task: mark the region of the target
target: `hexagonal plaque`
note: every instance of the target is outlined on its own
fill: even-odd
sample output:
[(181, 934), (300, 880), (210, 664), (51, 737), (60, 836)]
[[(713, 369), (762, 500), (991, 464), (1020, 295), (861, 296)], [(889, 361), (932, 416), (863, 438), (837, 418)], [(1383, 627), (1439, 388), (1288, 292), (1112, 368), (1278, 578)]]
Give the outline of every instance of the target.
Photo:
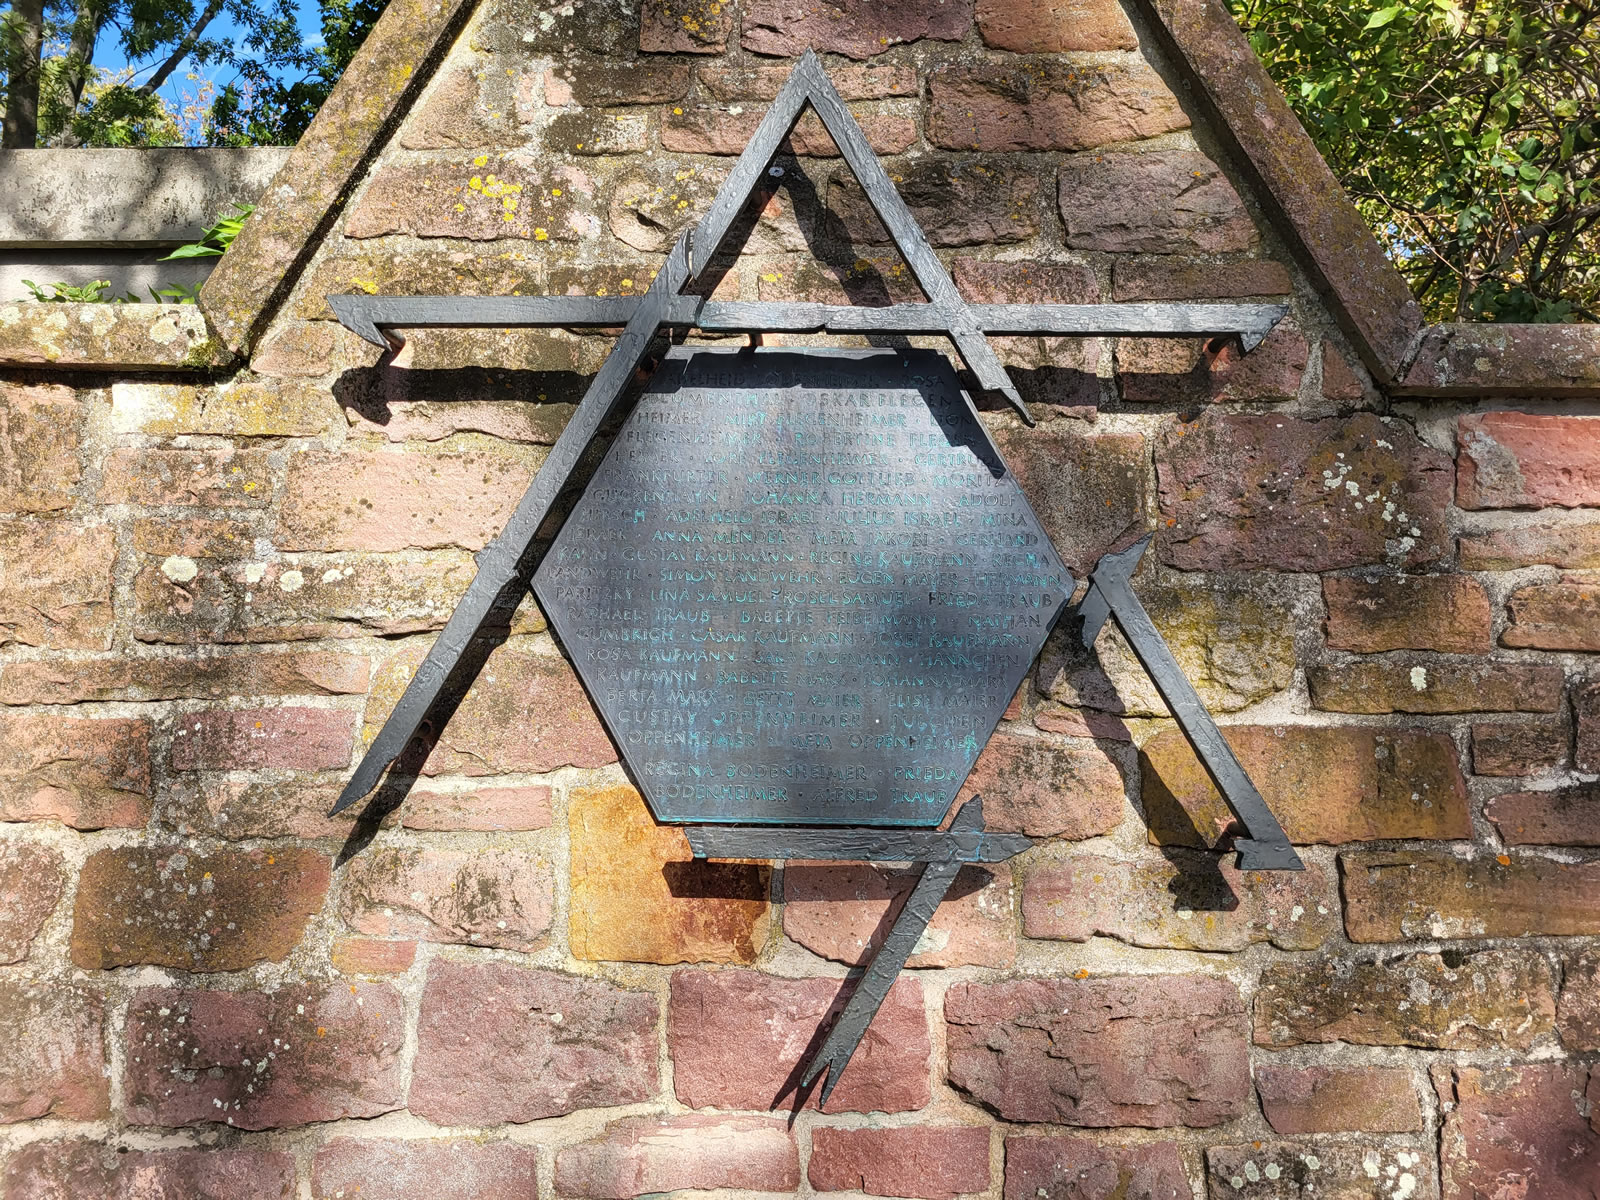
[(675, 350), (654, 376), (534, 577), (535, 592), (657, 817), (663, 821), (846, 825), (938, 825), (1073, 590), (1073, 582), (941, 355), (928, 350)]

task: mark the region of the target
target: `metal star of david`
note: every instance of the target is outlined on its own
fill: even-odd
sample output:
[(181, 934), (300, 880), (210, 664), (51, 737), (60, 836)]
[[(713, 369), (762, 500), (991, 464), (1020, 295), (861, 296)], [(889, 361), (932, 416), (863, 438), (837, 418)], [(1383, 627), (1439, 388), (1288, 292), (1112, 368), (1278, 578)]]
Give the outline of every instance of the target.
[[(985, 832), (980, 797), (948, 810), (1075, 587), (944, 356), (925, 350), (672, 349), (535, 571), (535, 536), (660, 329), (944, 334), (983, 388), (997, 392), (1033, 423), (985, 334), (1152, 335), (1235, 334), (1250, 351), (1286, 313), (1284, 305), (971, 305), (962, 298), (812, 52), (803, 55), (699, 224), (679, 237), (643, 297), (327, 297), (343, 325), (386, 348), (385, 328), (433, 326), (625, 326), (503, 532), (479, 555), (477, 575), (339, 797), (334, 814), (366, 795), (395, 761), (478, 667), (470, 651), (533, 589), (657, 819), (684, 825), (695, 857), (916, 862), (922, 872), (823, 1043), (801, 1070), (803, 1087), (821, 1080), (824, 1103), (963, 863), (1004, 861), (1033, 844), (1025, 835)], [(819, 115), (929, 301), (873, 307), (711, 301), (682, 291), (704, 276), (777, 149), (808, 105)], [(1076, 611), (1087, 647), (1114, 618), (1236, 818), (1241, 869), (1303, 869), (1284, 832), (1231, 751), (1129, 585), (1149, 537), (1098, 562)]]

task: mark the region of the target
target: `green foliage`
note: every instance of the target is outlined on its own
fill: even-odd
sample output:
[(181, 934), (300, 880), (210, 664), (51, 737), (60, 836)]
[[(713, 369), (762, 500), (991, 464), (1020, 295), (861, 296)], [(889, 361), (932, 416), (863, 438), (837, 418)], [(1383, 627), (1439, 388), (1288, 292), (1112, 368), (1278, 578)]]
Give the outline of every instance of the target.
[(1410, 0), (1369, 10), (1340, 0), (1229, 0), (1254, 48), (1433, 320), (1595, 321), (1600, 310), (1600, 0)]
[(224, 213), (218, 216), (213, 225), (203, 232), (199, 241), (180, 246), (164, 257), (159, 261), (208, 257), (220, 257), (229, 247), (242, 229), (244, 222), (255, 210), (255, 206), (234, 202), (232, 213)]
[(138, 302), (136, 297), (130, 293), (120, 297), (113, 297), (106, 294), (112, 286), (108, 280), (98, 280), (82, 285), (75, 286), (59, 281), (45, 286), (52, 290), (48, 293), (34, 281), (23, 279), (22, 283), (27, 287), (35, 301), (50, 303), (111, 303)]

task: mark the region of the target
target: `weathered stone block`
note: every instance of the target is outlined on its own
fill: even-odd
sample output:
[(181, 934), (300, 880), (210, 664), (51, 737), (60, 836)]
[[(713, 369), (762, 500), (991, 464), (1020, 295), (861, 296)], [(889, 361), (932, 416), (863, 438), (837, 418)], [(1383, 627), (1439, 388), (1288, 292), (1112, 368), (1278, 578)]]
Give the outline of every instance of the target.
[(959, 1195), (986, 1191), (989, 1185), (989, 1128), (982, 1126), (936, 1126), (845, 1129), (819, 1126), (814, 1129), (807, 1179), (816, 1191), (860, 1191), (869, 1195), (950, 1200)]
[(343, 229), (345, 238), (362, 239), (395, 234), (483, 241), (506, 239), (573, 242), (599, 234), (594, 181), (576, 166), (537, 167), (515, 154), (479, 155), (474, 157), (381, 167), (348, 212)]
[[(677, 1100), (693, 1108), (715, 1107), (766, 1111), (794, 1101), (799, 1067), (820, 1026), (843, 1006), (841, 979), (783, 979), (747, 970), (680, 970), (672, 976), (667, 1034)], [(866, 1111), (899, 1112), (924, 1108), (931, 1099), (927, 1068), (931, 1052), (920, 981), (905, 975), (896, 981), (854, 1054), (829, 1101), (829, 1112)], [(814, 1090), (807, 1107), (819, 1104)]]
[(1600, 523), (1584, 524), (1558, 524), (1546, 523), (1462, 535), (1458, 543), (1461, 569), (1473, 571), (1508, 570), (1530, 565), (1546, 565), (1574, 569), (1600, 568)]
[[(793, 69), (788, 63), (765, 64), (755, 59), (732, 65), (701, 65), (696, 72), (697, 83), (718, 101), (774, 100)], [(920, 95), (917, 71), (911, 65), (887, 64), (829, 66), (828, 78), (844, 100), (849, 101)]]
[(879, 254), (861, 253), (847, 264), (805, 260), (781, 266), (772, 265), (757, 274), (758, 298), (764, 301), (798, 301), (865, 306), (923, 302), (925, 298), (913, 275), (897, 252)]
[(239, 779), (210, 774), (177, 776), (165, 790), (158, 812), (159, 824), (185, 836), (202, 835), (234, 840), (258, 838), (346, 839), (351, 831), (348, 817), (330, 818), (328, 812), (340, 793), (338, 783), (313, 781), (303, 777), (274, 780)]
[[(1139, 583), (1140, 601), (1209, 712), (1235, 712), (1290, 687), (1296, 671), (1294, 597), (1260, 579), (1235, 576), (1201, 582), (1184, 578)], [(1040, 692), (1072, 706), (1129, 716), (1169, 716), (1167, 705), (1115, 622), (1107, 621), (1092, 652), (1083, 647), (1076, 621), (1065, 620), (1047, 643), (1034, 676)]]
[(617, 114), (592, 111), (557, 113), (550, 120), (543, 131), (543, 146), (551, 154), (594, 156), (634, 153), (646, 150), (649, 144), (649, 124), (645, 115), (633, 113)]
[(1564, 961), (1563, 979), (1557, 1007), (1557, 1025), (1562, 1043), (1569, 1051), (1580, 1052), (1600, 1050), (1600, 951), (1585, 948)]
[(1174, 424), (1158, 440), (1156, 454), (1160, 507), (1165, 522), (1158, 541), (1163, 562), (1185, 570), (1260, 570), (1322, 571), (1381, 562), (1410, 566), (1437, 560), (1450, 549), (1444, 516), (1449, 503), (1450, 457), (1421, 443), (1409, 425), (1369, 414), (1311, 420), (1275, 415), (1206, 413), (1196, 422)]
[(1509, 647), (1564, 651), (1594, 652), (1600, 649), (1600, 581), (1583, 577), (1567, 576), (1556, 583), (1531, 585), (1512, 592), (1507, 601), (1509, 621), (1501, 636), (1502, 644)]
[(1133, 29), (1117, 0), (993, 0), (978, 0), (976, 14), (979, 31), (986, 46), (1024, 54), (1122, 50), (1133, 50), (1139, 45)]
[(1086, 1137), (1006, 1137), (1004, 1200), (1085, 1200), (1122, 1195), (1128, 1200), (1192, 1200), (1193, 1192), (1176, 1142), (1156, 1142), (1127, 1147), (1106, 1147)]
[[(244, 376), (229, 384), (216, 387), (123, 381), (112, 385), (112, 422), (115, 432), (170, 437), (188, 434), (252, 437), (281, 436), (316, 436), (337, 425), (338, 413), (332, 395), (324, 385)], [(266, 375), (321, 375), (328, 371), (333, 332), (326, 326), (292, 328), (287, 339), (280, 335), (273, 361), (262, 362), (262, 351), (256, 353), (256, 369)]]
[(1576, 681), (1571, 693), (1571, 703), (1574, 719), (1574, 766), (1581, 771), (1600, 772), (1600, 679), (1588, 678)]
[[(895, 187), (933, 246), (963, 246), (1012, 243), (1036, 236), (1039, 228), (1037, 213), (1038, 178), (1029, 171), (1006, 164), (954, 163), (932, 159), (910, 162), (896, 171)], [(829, 183), (827, 209), (839, 221), (839, 234), (853, 243), (881, 244), (892, 240), (853, 173), (838, 172)], [(1017, 271), (1016, 264), (1003, 265)]]
[(1414, 1046), (1430, 1049), (1526, 1049), (1555, 1027), (1555, 977), (1549, 962), (1538, 952), (1494, 949), (1471, 954), (1399, 954), (1384, 958), (1329, 958), (1303, 963), (1274, 963), (1263, 972), (1254, 1006), (1254, 1038), (1258, 1045), (1280, 1048), (1311, 1043), (1346, 1042), (1359, 1045)]
[(556, 1190), (559, 1195), (590, 1197), (600, 1200), (631, 1200), (637, 1196), (689, 1190), (734, 1189), (740, 1194), (793, 1191), (800, 1183), (798, 1152), (793, 1136), (779, 1119), (751, 1116), (689, 1115), (665, 1118), (639, 1117), (613, 1122), (595, 1139), (561, 1149), (556, 1156)]
[(463, 831), (523, 831), (545, 828), (551, 824), (551, 788), (542, 784), (522, 787), (477, 787), (461, 792), (412, 791), (400, 812), (402, 824), (409, 829), (444, 832)]
[(797, 0), (751, 0), (744, 9), (741, 25), (741, 45), (747, 50), (766, 55), (794, 58), (809, 48), (821, 53), (840, 53), (859, 60), (879, 54), (892, 45), (927, 38), (959, 42), (972, 27), (973, 9), (971, 0), (956, 0), (931, 6), (918, 0), (843, 0), (823, 8)]
[(390, 941), (357, 937), (335, 939), (330, 948), (330, 961), (335, 970), (345, 974), (392, 974), (408, 971), (415, 960), (417, 944), (411, 941)]
[(0, 980), (0, 1125), (49, 1117), (66, 1120), (97, 1120), (109, 1116), (109, 1062), (104, 1044), (104, 1001), (100, 994), (72, 984)]
[[(664, 149), (678, 153), (724, 155), (738, 155), (751, 140), (765, 112), (736, 105), (731, 108), (687, 104), (674, 106), (661, 117), (661, 141)], [(916, 124), (911, 117), (895, 113), (867, 113), (858, 115), (856, 120), (873, 152), (879, 156), (901, 154), (917, 142)], [(818, 117), (808, 111), (783, 142), (787, 152), (804, 157), (837, 157), (840, 153)]]
[(1600, 1191), (1600, 1131), (1590, 1115), (1590, 1106), (1600, 1093), (1581, 1064), (1543, 1063), (1487, 1069), (1440, 1064), (1434, 1070), (1435, 1083), (1445, 1115), (1440, 1137), (1441, 1196), (1446, 1200), (1475, 1200), (1479, 1197), (1537, 1196), (1541, 1200), (1587, 1200)]
[(107, 650), (111, 645), (113, 612), (112, 575), (116, 558), (116, 531), (110, 523), (85, 527), (69, 521), (0, 521), (0, 645), (18, 644), (59, 649)]
[(1539, 845), (1600, 846), (1600, 785), (1583, 784), (1549, 791), (1510, 793), (1494, 797), (1485, 805), (1485, 814), (1494, 823), (1505, 845)]
[(316, 651), (291, 654), (160, 657), (25, 661), (0, 667), (0, 705), (69, 704), (85, 701), (154, 701), (184, 698), (221, 699), (252, 696), (365, 694), (371, 669), (365, 656)]
[(1324, 577), (1322, 584), (1327, 613), (1326, 630), (1328, 647), (1368, 654), (1397, 650), (1427, 650), (1463, 654), (1486, 653), (1492, 648), (1490, 607), (1486, 591), (1479, 580), (1463, 575)]
[[(403, 557), (368, 554), (319, 555), (274, 562), (193, 563), (195, 574), (186, 580), (190, 564), (180, 562), (148, 565), (134, 580), (134, 636), (141, 641), (182, 644), (269, 642), (402, 634), (441, 628), (476, 574), (471, 557), (462, 551), (437, 551)], [(519, 609), (512, 628), (520, 634), (544, 629), (543, 619), (530, 598)]]
[(237, 770), (267, 768), (313, 770), (349, 766), (353, 737), (351, 715), (346, 711), (322, 708), (285, 707), (237, 710), (213, 710), (181, 715), (175, 722), (171, 763), (173, 770)]
[(1390, 713), (1430, 714), (1489, 711), (1554, 713), (1559, 710), (1564, 688), (1564, 673), (1559, 666), (1503, 662), (1466, 664), (1434, 660), (1421, 664), (1365, 661), (1316, 665), (1307, 674), (1314, 705), (1328, 711), (1371, 714)]
[[(1223, 726), (1223, 735), (1294, 844), (1393, 839), (1452, 839), (1472, 836), (1467, 792), (1453, 743), (1446, 734), (1420, 730), (1380, 730), (1369, 727)], [(1144, 805), (1152, 839), (1166, 845), (1215, 845), (1234, 819), (1179, 730), (1168, 728), (1146, 743), (1141, 752)]]
[(1470, 509), (1568, 507), (1600, 505), (1600, 418), (1501, 411), (1467, 414), (1458, 419), (1457, 499), (1461, 507)]
[(1286, 950), (1315, 950), (1339, 929), (1339, 908), (1328, 877), (1313, 863), (1303, 872), (1244, 872), (1209, 855), (1171, 852), (1130, 863), (1087, 854), (1035, 864), (1028, 873), (1023, 898), (1024, 933), (1027, 937), (1084, 941), (1097, 934), (1138, 946), (1213, 951), (1237, 951), (1262, 941)]
[(97, 1139), (34, 1141), (9, 1158), (0, 1188), (4, 1200), (85, 1200), (88, 1196), (109, 1200), (164, 1200), (168, 1197), (191, 1197), (206, 1200), (293, 1200), (297, 1193), (294, 1155), (286, 1151), (228, 1148), (138, 1150)]
[(46, 846), (19, 841), (0, 842), (0, 963), (18, 963), (27, 957), (32, 943), (59, 900), (65, 885), (64, 864), (60, 854)]
[(637, 790), (623, 787), (574, 789), (569, 799), (570, 869), (569, 935), (572, 954), (579, 959), (665, 963), (700, 962), (753, 962), (766, 942), (770, 917), (770, 869), (762, 866), (694, 861), (682, 828), (658, 825)]
[(151, 806), (150, 722), (142, 719), (68, 719), (51, 716), (0, 716), (0, 821), (58, 820), (74, 828), (87, 830), (109, 827), (141, 827), (149, 818)]
[(996, 442), (1065, 565), (1079, 577), (1085, 576), (1104, 553), (1131, 543), (1146, 530), (1148, 446), (1140, 434), (1088, 434), (1059, 426), (1043, 429), (1004, 429), (997, 434)]
[(404, 1139), (339, 1137), (319, 1147), (312, 1162), (312, 1193), (316, 1200), (341, 1200), (345, 1197), (358, 1197), (362, 1200), (413, 1200), (425, 1196), (433, 1200), (538, 1200), (538, 1147), (509, 1142), (468, 1139)]
[(53, 512), (71, 507), (82, 470), (80, 460), (80, 429), (84, 412), (71, 388), (55, 385), (25, 387), (9, 384), (0, 385), (0, 412), (5, 413), (0, 429), (0, 511), (38, 513)]
[(1463, 859), (1443, 854), (1376, 851), (1343, 853), (1340, 858), (1348, 935), (1356, 942), (1491, 937), (1567, 936), (1600, 933), (1600, 862), (1569, 863), (1523, 855)]
[(311, 849), (287, 847), (247, 852), (225, 850), (200, 855), (183, 846), (106, 848), (89, 856), (80, 875), (74, 912), (71, 953), (74, 964), (91, 970), (146, 963), (199, 972), (237, 970), (262, 961), (282, 961), (297, 944), (311, 915), (319, 909), (332, 879), (329, 858)]
[(976, 794), (983, 797), (986, 829), (1025, 833), (1032, 837), (1059, 837), (1069, 840), (1080, 840), (1108, 832), (1121, 822), (1126, 810), (1124, 786), (1120, 772), (1100, 748), (1083, 746), (1064, 747), (1039, 739), (996, 733), (982, 752), (957, 797), (955, 808)]
[(639, 46), (643, 52), (680, 52), (704, 54), (721, 54), (732, 30), (734, 6), (726, 0), (642, 0)]
[(1058, 172), (1058, 206), (1066, 225), (1066, 244), (1074, 249), (1132, 253), (1211, 253), (1249, 250), (1258, 236), (1236, 190), (1218, 167), (1202, 154), (1173, 150), (1134, 154), (1118, 153), (1077, 155), (1062, 162)]
[(1309, 345), (1292, 318), (1285, 318), (1246, 356), (1235, 341), (1221, 338), (1198, 342), (1167, 338), (1120, 338), (1117, 349), (1117, 372), (1123, 398), (1130, 402), (1184, 407), (1211, 402), (1265, 402), (1295, 400), (1309, 360)]
[(1078, 151), (1172, 132), (1189, 127), (1189, 120), (1162, 79), (1141, 60), (1127, 66), (1084, 66), (1045, 59), (1017, 63), (939, 66), (929, 77), (928, 138), (934, 145), (948, 149), (993, 152), (1058, 150)]
[[(862, 864), (832, 864), (789, 862), (784, 873), (784, 931), (787, 937), (819, 955), (852, 966), (864, 965), (889, 931), (889, 914), (914, 887), (919, 871)], [(1011, 870), (1004, 863), (989, 867), (965, 866), (937, 910), (906, 965), (912, 968), (976, 965), (994, 967), (1010, 966), (1016, 953)]]
[(1472, 725), (1472, 761), (1474, 774), (1486, 776), (1526, 776), (1557, 769), (1566, 758), (1568, 742), (1567, 730), (1555, 720), (1538, 723), (1485, 723)]
[(1418, 1141), (1406, 1147), (1386, 1146), (1381, 1148), (1347, 1144), (1266, 1142), (1244, 1144), (1212, 1146), (1206, 1149), (1206, 1174), (1211, 1196), (1236, 1196), (1246, 1200), (1297, 1200), (1312, 1196), (1337, 1196), (1341, 1200), (1395, 1200), (1399, 1197), (1431, 1195), (1434, 1183), (1431, 1150)]
[(1216, 1126), (1243, 1115), (1251, 1096), (1245, 1012), (1236, 987), (1226, 980), (1193, 974), (1079, 979), (1025, 979), (993, 984), (957, 983), (945, 996), (950, 1083), (972, 1099), (1007, 1120), (1098, 1127)]
[(284, 505), (273, 540), (283, 550), (341, 550), (382, 551), (452, 547), (478, 551), (500, 531), (527, 485), (535, 465), (525, 451), (440, 453), (392, 450), (375, 452), (304, 451), (291, 457)]
[(130, 1123), (173, 1127), (217, 1122), (243, 1129), (265, 1129), (379, 1115), (402, 1106), (400, 1056), (405, 1037), (404, 1000), (391, 986), (377, 982), (329, 985), (293, 984), (271, 993), (215, 991), (161, 987), (139, 989), (130, 1002), (127, 1021), (124, 1082), (125, 1112)]
[[(463, 774), (471, 776), (509, 772), (543, 773), (561, 766), (596, 767), (617, 761), (617, 754), (575, 674), (564, 659), (527, 650), (512, 642), (495, 649), (435, 744), (422, 769), (424, 774)], [(364, 715), (363, 740), (369, 742), (376, 735), (424, 657), (427, 646), (408, 643), (379, 670)]]
[[(524, 142), (514, 122), (504, 111), (487, 103), (479, 72), (465, 66), (457, 66), (441, 73), (426, 97), (407, 119), (400, 133), (400, 145), (407, 149), (466, 149), (514, 147)], [(483, 84), (493, 84), (487, 68), (483, 72)]]
[(227, 558), (248, 556), (253, 552), (257, 531), (247, 513), (217, 519), (198, 517), (147, 517), (134, 520), (131, 524), (132, 543), (136, 551), (163, 559), (174, 556), (197, 558)]
[(1266, 259), (1252, 259), (1213, 261), (1202, 258), (1162, 254), (1147, 256), (1118, 258), (1113, 264), (1112, 299), (1118, 302), (1149, 300), (1227, 300), (1288, 295), (1292, 290), (1292, 277), (1280, 263)]
[(354, 931), (376, 937), (483, 946), (530, 952), (545, 944), (554, 905), (554, 874), (549, 862), (519, 849), (461, 850), (387, 846), (369, 849), (347, 864), (341, 889), (339, 907), (341, 917)]
[(482, 1125), (529, 1121), (581, 1110), (648, 1100), (657, 1091), (657, 1024), (660, 1006), (654, 995), (548, 970), (525, 969), (506, 963), (459, 963), (436, 960), (429, 969), (418, 1026), (418, 1047), (408, 1102), (411, 1112), (442, 1125)]
[(1275, 1132), (1284, 1135), (1354, 1131), (1377, 1133), (1399, 1133), (1421, 1131), (1425, 1122), (1411, 1072), (1400, 1068), (1367, 1067), (1339, 1068), (1258, 1065), (1255, 1071), (1256, 1087), (1265, 1117)]
[[(681, 100), (688, 94), (691, 70), (689, 63), (681, 60), (645, 59), (626, 61), (586, 56), (566, 59), (553, 66), (545, 78), (546, 103), (554, 103), (550, 98), (557, 85), (564, 98), (563, 102), (585, 107), (652, 104)], [(659, 5), (646, 5), (647, 12), (660, 13)]]
[(213, 508), (264, 507), (272, 500), (273, 482), (268, 452), (259, 450), (178, 450), (141, 448), (115, 451), (106, 459), (100, 493), (101, 503), (155, 506), (191, 506)]

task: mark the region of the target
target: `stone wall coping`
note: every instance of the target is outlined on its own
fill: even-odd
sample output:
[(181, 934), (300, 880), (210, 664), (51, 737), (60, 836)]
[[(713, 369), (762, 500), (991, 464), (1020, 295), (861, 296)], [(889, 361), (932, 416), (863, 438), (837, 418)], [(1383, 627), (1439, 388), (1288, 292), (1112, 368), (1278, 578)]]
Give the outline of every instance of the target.
[(123, 149), (36, 149), (0, 151), (0, 177), (6, 180), (7, 199), (0, 207), (0, 248), (160, 247), (194, 241), (231, 202), (254, 202), (292, 153), (288, 146), (239, 149), (179, 148)]
[(213, 337), (200, 310), (195, 305), (161, 304), (51, 303), (0, 303), (0, 365), (64, 369), (102, 369), (126, 371), (213, 369), (231, 360), (228, 351)]

